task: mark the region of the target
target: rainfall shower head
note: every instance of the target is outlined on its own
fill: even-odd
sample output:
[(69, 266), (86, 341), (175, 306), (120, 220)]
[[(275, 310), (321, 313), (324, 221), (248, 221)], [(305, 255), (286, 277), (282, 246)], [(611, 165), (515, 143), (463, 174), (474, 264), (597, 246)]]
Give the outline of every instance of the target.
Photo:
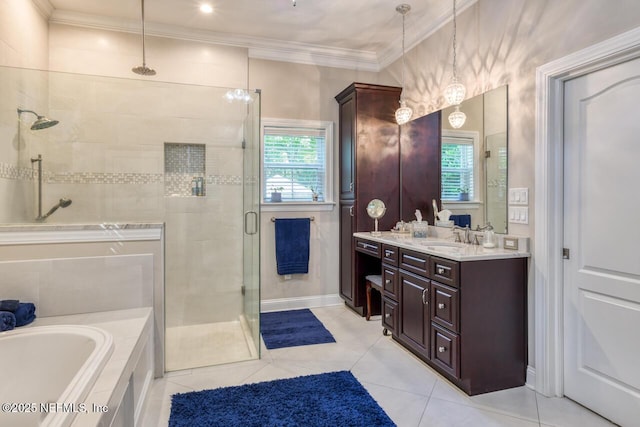
[(141, 0), (142, 22), (142, 65), (132, 68), (132, 71), (137, 74), (145, 76), (152, 76), (156, 75), (156, 70), (146, 67), (145, 43), (145, 37), (144, 0)]
[(31, 110), (28, 110), (17, 108), (18, 115), (25, 112), (34, 114), (37, 118), (35, 122), (31, 126), (31, 130), (39, 130), (48, 128), (57, 125), (60, 121), (50, 119)]

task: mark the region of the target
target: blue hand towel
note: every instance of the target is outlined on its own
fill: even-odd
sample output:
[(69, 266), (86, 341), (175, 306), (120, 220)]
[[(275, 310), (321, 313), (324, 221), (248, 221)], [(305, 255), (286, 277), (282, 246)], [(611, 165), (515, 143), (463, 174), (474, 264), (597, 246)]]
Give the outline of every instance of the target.
[(16, 319), (14, 314), (10, 312), (6, 311), (0, 311), (0, 332), (8, 331), (13, 329), (16, 325)]
[(451, 215), (449, 219), (454, 221), (454, 225), (456, 225), (462, 227), (468, 226), (471, 227), (471, 215), (467, 214), (461, 214), (459, 215)]
[(15, 318), (15, 326), (18, 327), (23, 326), (29, 324), (34, 321), (36, 317), (35, 312), (35, 305), (32, 303), (19, 303), (18, 309), (14, 312)]
[(15, 312), (19, 306), (19, 300), (3, 300), (1, 301), (0, 302), (0, 311), (4, 311)]
[(309, 252), (310, 222), (310, 218), (287, 218), (287, 219), (275, 219), (275, 236), (276, 256), (277, 272), (280, 275), (295, 274), (304, 274), (308, 273)]

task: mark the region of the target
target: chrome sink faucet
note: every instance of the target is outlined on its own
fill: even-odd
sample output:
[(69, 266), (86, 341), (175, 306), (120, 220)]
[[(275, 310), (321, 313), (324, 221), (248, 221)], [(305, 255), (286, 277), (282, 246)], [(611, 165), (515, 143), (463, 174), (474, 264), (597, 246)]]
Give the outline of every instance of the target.
[(461, 226), (454, 225), (453, 227), (452, 225), (452, 230), (456, 236), (456, 241), (459, 242), (460, 240), (460, 236), (459, 232), (456, 232), (456, 230), (464, 230), (464, 238), (463, 243), (469, 244), (471, 243), (470, 236), (470, 229), (468, 225), (464, 227), (459, 227)]

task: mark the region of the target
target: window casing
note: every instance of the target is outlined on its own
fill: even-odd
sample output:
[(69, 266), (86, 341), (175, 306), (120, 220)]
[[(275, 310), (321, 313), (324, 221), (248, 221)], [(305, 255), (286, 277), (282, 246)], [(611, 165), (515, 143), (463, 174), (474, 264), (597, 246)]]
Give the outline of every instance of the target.
[[(333, 122), (280, 119), (262, 119), (262, 202), (271, 205), (317, 203), (332, 202), (332, 152)], [(281, 203), (271, 199), (274, 192), (280, 193)]]

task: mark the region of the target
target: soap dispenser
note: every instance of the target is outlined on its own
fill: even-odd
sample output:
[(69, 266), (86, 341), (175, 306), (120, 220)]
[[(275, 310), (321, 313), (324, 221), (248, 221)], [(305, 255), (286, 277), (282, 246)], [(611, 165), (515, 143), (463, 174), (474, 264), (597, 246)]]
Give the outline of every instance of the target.
[(495, 234), (493, 230), (493, 228), (490, 223), (487, 223), (487, 225), (484, 232), (483, 241), (483, 247), (486, 248), (494, 248), (496, 245), (496, 239)]

